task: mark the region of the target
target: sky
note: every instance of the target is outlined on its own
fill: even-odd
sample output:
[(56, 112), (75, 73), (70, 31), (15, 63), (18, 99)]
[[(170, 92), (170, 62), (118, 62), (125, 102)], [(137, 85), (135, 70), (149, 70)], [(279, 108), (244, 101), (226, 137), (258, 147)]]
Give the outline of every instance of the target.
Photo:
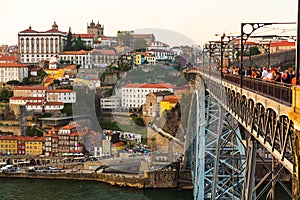
[[(70, 26), (73, 33), (87, 33), (87, 23), (99, 21), (104, 27), (104, 35), (109, 36), (115, 36), (118, 30), (144, 30), (159, 29), (172, 31), (169, 37), (178, 42), (188, 38), (193, 41), (198, 45), (202, 45), (207, 41), (216, 39), (215, 34), (240, 35), (241, 23), (250, 22), (297, 22), (297, 0), (199, 0), (153, 0), (149, 1), (137, 0), (47, 0), (0, 0), (0, 44), (17, 44), (18, 32), (26, 29), (31, 25), (33, 30), (40, 31), (45, 31), (50, 29), (54, 21), (57, 23), (59, 30), (67, 32)], [(155, 35), (157, 39), (162, 38)], [(179, 33), (174, 35), (172, 33)]]

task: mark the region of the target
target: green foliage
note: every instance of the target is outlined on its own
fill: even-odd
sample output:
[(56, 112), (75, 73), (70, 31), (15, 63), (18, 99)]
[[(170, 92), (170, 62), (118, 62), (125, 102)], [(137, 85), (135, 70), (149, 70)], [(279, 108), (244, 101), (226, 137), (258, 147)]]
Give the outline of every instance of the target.
[(147, 41), (145, 39), (141, 38), (137, 38), (134, 43), (134, 49), (143, 49), (147, 48)]
[(118, 31), (117, 38), (118, 42), (121, 43), (126, 46), (130, 46), (131, 40), (132, 40), (132, 36), (130, 32), (128, 31)]
[(121, 130), (116, 122), (101, 122), (99, 123), (102, 129), (112, 130), (121, 131)]
[(132, 119), (135, 124), (139, 126), (144, 127), (145, 125), (143, 118), (139, 116), (133, 116)]
[(6, 84), (9, 85), (15, 85), (16, 86), (20, 85), (20, 82), (16, 80), (9, 80), (11, 81), (7, 81)]
[(64, 106), (63, 110), (62, 111), (62, 112), (67, 114), (67, 116), (72, 116), (73, 115), (72, 108), (72, 103), (65, 103)]
[(0, 91), (0, 102), (9, 102), (9, 98), (13, 96), (13, 91), (11, 90), (5, 89), (7, 88), (2, 88)]
[(73, 42), (71, 30), (69, 30), (67, 37), (66, 45), (65, 45), (64, 49), (65, 51), (69, 51), (73, 50)]
[(24, 77), (26, 78), (23, 78), (22, 83), (24, 85), (29, 85), (30, 81), (28, 77)]
[(76, 51), (83, 50), (87, 50), (87, 48), (84, 43), (84, 40), (83, 42), (80, 36), (77, 38), (73, 39), (73, 43), (74, 45), (72, 50)]

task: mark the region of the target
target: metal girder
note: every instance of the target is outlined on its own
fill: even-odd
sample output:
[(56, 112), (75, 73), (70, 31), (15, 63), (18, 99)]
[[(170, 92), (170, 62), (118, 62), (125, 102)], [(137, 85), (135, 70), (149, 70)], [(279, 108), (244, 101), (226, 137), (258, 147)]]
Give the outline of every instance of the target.
[(188, 132), (185, 146), (187, 150), (185, 156), (185, 164), (186, 166), (190, 165), (192, 172), (194, 187), (194, 200), (211, 199), (241, 199), (246, 163), (245, 149), (243, 145), (240, 132), (238, 126), (238, 122), (229, 114), (225, 110), (213, 97), (205, 93), (205, 88), (204, 84), (200, 79), (196, 82), (199, 83), (198, 88), (193, 97), (190, 109), (190, 116), (188, 124)]
[[(219, 102), (227, 111), (232, 116), (236, 118), (249, 134), (251, 137), (252, 143), (258, 141), (261, 146), (269, 152), (281, 167), (277, 166), (278, 170), (272, 169), (265, 164), (266, 171), (268, 171), (261, 181), (256, 186), (253, 182), (255, 171), (254, 169), (256, 162), (253, 157), (259, 158), (259, 154), (252, 152), (257, 150), (251, 146), (251, 142), (248, 142), (247, 167), (247, 174), (243, 191), (243, 199), (257, 199), (271, 187), (275, 189), (275, 184), (278, 182), (291, 198), (292, 196), (291, 192), (280, 179), (279, 175), (284, 171), (282, 167), (283, 166), (288, 172), (293, 173), (293, 154), (294, 150), (292, 144), (294, 132), (293, 123), (286, 115), (279, 115), (273, 110), (269, 108), (265, 108), (262, 104), (253, 102), (253, 100), (248, 99), (244, 96), (240, 96), (240, 91), (234, 91), (224, 87), (221, 80), (217, 80), (204, 74), (203, 78), (204, 78), (207, 89), (211, 96)], [(267, 179), (271, 182), (261, 190), (256, 197), (257, 187), (261, 185), (262, 181)], [(274, 191), (271, 190), (269, 197), (274, 197)]]

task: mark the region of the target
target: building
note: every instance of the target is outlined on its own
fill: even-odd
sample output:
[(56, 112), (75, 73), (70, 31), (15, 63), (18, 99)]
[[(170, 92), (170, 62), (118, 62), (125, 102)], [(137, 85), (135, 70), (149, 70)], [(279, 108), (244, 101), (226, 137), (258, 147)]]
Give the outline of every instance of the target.
[(136, 39), (144, 39), (147, 43), (151, 43), (155, 41), (155, 37), (154, 34), (132, 34), (133, 43)]
[(81, 51), (67, 51), (59, 53), (59, 58), (60, 62), (62, 62), (72, 64), (80, 65), (81, 67), (82, 68), (87, 69), (92, 68), (92, 60), (91, 51), (79, 50)]
[(162, 42), (158, 41), (153, 41), (155, 42), (148, 43), (148, 45), (147, 49), (150, 50), (158, 49), (168, 51), (170, 50), (170, 46)]
[(170, 110), (175, 107), (178, 102), (178, 97), (176, 96), (169, 96), (167, 97), (160, 102), (160, 116), (162, 116), (163, 112), (166, 110)]
[(22, 82), (24, 78), (27, 78), (28, 76), (28, 67), (20, 63), (14, 62), (8, 62), (6, 63), (0, 63), (0, 82), (3, 83), (8, 82), (6, 81), (16, 80), (20, 82)]
[(43, 137), (39, 137), (21, 136), (13, 136), (1, 135), (0, 138), (0, 154), (13, 155), (29, 155), (33, 156), (42, 155), (43, 151)]
[(24, 97), (14, 96), (10, 98), (9, 101), (10, 104), (21, 105), (26, 105), (27, 102), (41, 103), (45, 101), (45, 97)]
[(174, 53), (171, 51), (160, 49), (152, 49), (148, 51), (150, 53), (155, 55), (156, 62), (157, 61), (171, 61), (171, 62), (175, 60), (174, 57)]
[(73, 132), (75, 133), (71, 133), (70, 136), (70, 153), (81, 153), (83, 149), (83, 147), (81, 143), (81, 137), (80, 137), (78, 132)]
[(117, 53), (113, 50), (104, 50), (94, 49), (91, 51), (92, 61), (92, 66), (99, 67), (105, 67), (117, 61), (118, 57), (116, 54)]
[(59, 129), (58, 136), (58, 152), (59, 156), (62, 156), (70, 153), (70, 134), (74, 133), (76, 132), (76, 128), (70, 125), (67, 125)]
[(160, 91), (158, 92), (150, 93), (146, 95), (146, 102), (143, 107), (143, 112), (142, 112), (144, 117), (155, 117), (159, 116), (160, 110), (160, 102), (164, 99), (169, 96), (173, 96), (174, 95), (172, 92), (168, 91)]
[(111, 96), (111, 97), (104, 98), (100, 98), (100, 106), (101, 110), (115, 110), (120, 109), (121, 105), (121, 99), (119, 97), (115, 96)]
[(21, 140), (25, 141), (25, 153), (26, 155), (35, 156), (42, 155), (43, 153), (43, 144), (44, 138), (42, 137), (34, 137), (24, 136), (20, 138), (22, 139)]
[(89, 48), (93, 48), (94, 46), (94, 34), (73, 34), (72, 37), (74, 38), (78, 38), (80, 37), (82, 41), (83, 41), (85, 46)]
[(44, 102), (27, 102), (25, 106), (28, 111), (33, 110), (41, 112), (46, 111), (51, 111), (62, 110), (64, 107), (64, 103), (60, 102), (48, 102), (42, 101)]
[(67, 33), (62, 31), (58, 30), (58, 26), (55, 21), (51, 29), (46, 31), (39, 31), (33, 30), (30, 25), (29, 28), (19, 32), (18, 35), (19, 56), (19, 61), (26, 64), (33, 63), (38, 63), (39, 61), (46, 60), (53, 56), (57, 56), (61, 52), (62, 52), (66, 42)]
[(87, 24), (87, 33), (89, 34), (93, 34), (94, 36), (94, 40), (99, 40), (97, 39), (101, 36), (103, 36), (104, 30), (104, 26), (101, 26), (101, 25), (98, 20), (97, 26), (93, 21), (92, 19), (92, 22), (89, 24)]
[(291, 42), (284, 40), (280, 41), (275, 41), (270, 43), (270, 53), (273, 53), (285, 51), (289, 50), (294, 49), (296, 48), (295, 43), (296, 42)]
[(58, 156), (58, 130), (54, 128), (53, 128), (48, 131), (48, 134), (44, 135), (44, 145), (45, 149), (44, 154), (46, 156)]
[(173, 92), (173, 90), (174, 86), (168, 83), (164, 83), (166, 84), (130, 84), (123, 86), (121, 90), (122, 92), (122, 108), (127, 109), (139, 109), (142, 105), (146, 103), (146, 96), (147, 94), (165, 90), (168, 91)]
[(66, 89), (62, 89), (60, 90), (47, 90), (47, 101), (50, 102), (54, 102), (71, 103), (75, 103), (76, 101), (76, 92), (72, 90)]
[(17, 136), (13, 136), (1, 135), (0, 138), (0, 154), (11, 155), (16, 155), (18, 153), (17, 148), (18, 138)]
[(45, 97), (46, 95), (47, 88), (46, 87), (38, 86), (17, 86), (13, 91), (14, 97)]
[(17, 62), (17, 57), (15, 56), (10, 56), (0, 55), (0, 63), (12, 63)]
[(62, 69), (44, 69), (45, 73), (49, 76), (46, 77), (48, 78), (58, 79), (64, 76), (64, 70)]

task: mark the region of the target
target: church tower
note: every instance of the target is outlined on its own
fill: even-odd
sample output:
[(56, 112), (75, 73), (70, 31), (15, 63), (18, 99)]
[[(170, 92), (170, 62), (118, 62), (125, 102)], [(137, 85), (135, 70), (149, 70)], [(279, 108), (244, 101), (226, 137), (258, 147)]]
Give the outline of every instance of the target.
[(93, 21), (92, 19), (92, 22), (89, 24), (87, 24), (87, 33), (89, 34), (93, 34), (94, 36), (94, 40), (97, 40), (99, 36), (103, 36), (104, 28), (104, 26), (101, 26), (100, 22), (99, 24), (99, 20), (97, 26)]

